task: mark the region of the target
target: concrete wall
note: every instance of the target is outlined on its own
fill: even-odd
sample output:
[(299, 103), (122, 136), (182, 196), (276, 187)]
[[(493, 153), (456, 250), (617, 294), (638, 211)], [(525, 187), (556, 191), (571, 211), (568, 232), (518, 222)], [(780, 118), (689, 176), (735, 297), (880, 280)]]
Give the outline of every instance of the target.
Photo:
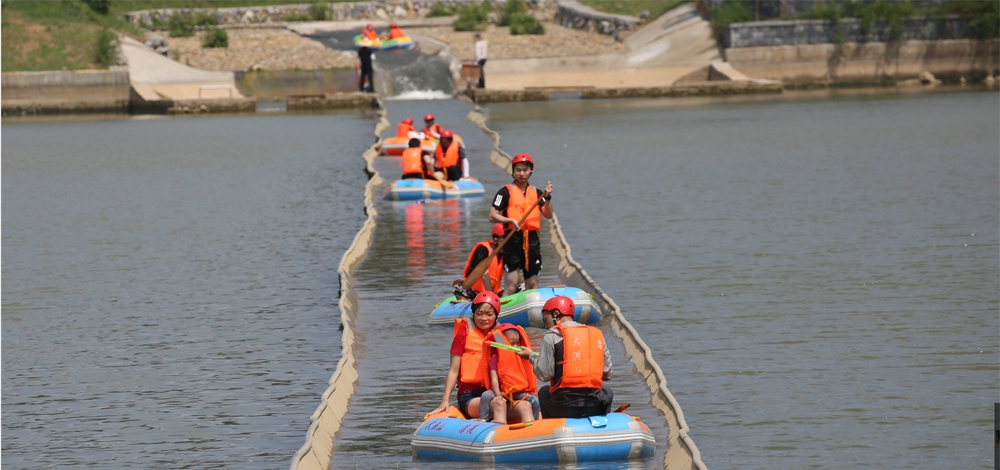
[(896, 44), (883, 42), (832, 44), (805, 44), (773, 46), (730, 48), (725, 51), (727, 60), (733, 67), (751, 77), (781, 80), (785, 82), (844, 81), (864, 81), (915, 77), (923, 71), (928, 71), (937, 76), (964, 76), (972, 80), (997, 73), (1000, 56), (1000, 44), (997, 39), (984, 41), (962, 39), (957, 40), (923, 41), (906, 41)]
[(605, 13), (580, 4), (572, 0), (559, 0), (557, 9), (556, 21), (565, 27), (616, 36), (620, 32), (642, 24), (643, 20), (635, 17)]
[[(885, 42), (891, 40), (890, 27), (887, 23), (875, 22), (866, 26), (861, 20), (853, 18), (843, 18), (838, 25), (829, 20), (811, 20), (767, 21), (730, 24), (724, 39), (725, 45), (730, 48), (806, 44), (835, 43), (838, 31), (842, 36), (841, 42)], [(972, 33), (967, 26), (967, 22), (956, 15), (952, 15), (939, 20), (921, 17), (912, 17), (904, 20), (900, 40), (968, 39), (973, 38)]]
[(130, 92), (128, 71), (87, 70), (83, 71), (13, 72), (2, 73), (2, 115), (14, 115), (91, 112), (125, 112), (128, 107)]

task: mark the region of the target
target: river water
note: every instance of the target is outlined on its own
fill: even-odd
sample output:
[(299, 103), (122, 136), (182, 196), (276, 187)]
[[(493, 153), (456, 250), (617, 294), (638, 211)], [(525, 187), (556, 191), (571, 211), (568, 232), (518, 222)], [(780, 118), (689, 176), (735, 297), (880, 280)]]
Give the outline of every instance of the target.
[[(508, 153), (531, 152), (538, 166), (533, 182), (553, 181), (555, 208), (577, 260), (618, 304), (655, 353), (710, 468), (867, 466), (901, 468), (990, 467), (993, 405), (998, 399), (1000, 153), (997, 93), (956, 93), (902, 96), (720, 101), (635, 100), (503, 104), (485, 108)], [(298, 449), (339, 356), (336, 264), (363, 222), (361, 154), (373, 140), (371, 113), (7, 123), (2, 148), (5, 229), (3, 233), (3, 454), (11, 468), (70, 466), (97, 468), (281, 468)], [(421, 416), (439, 401), (447, 359), (449, 329), (425, 324), (433, 303), (446, 296), (472, 245), (489, 233), (487, 198), (456, 202), (380, 203), (372, 250), (354, 273), (360, 300), (357, 392), (335, 443), (334, 468), (441, 467), (411, 462), (408, 440)], [(510, 178), (487, 161), (488, 140), (464, 118), (470, 107), (458, 101), (389, 102), (390, 121), (432, 113), (466, 140), (473, 171), (491, 194)], [(629, 402), (658, 437), (657, 457), (621, 468), (658, 467), (667, 430), (648, 404), (648, 395), (613, 341), (616, 403)], [(383, 158), (375, 166), (389, 182), (399, 175), (398, 160)], [(542, 284), (554, 283), (554, 255), (545, 244)]]

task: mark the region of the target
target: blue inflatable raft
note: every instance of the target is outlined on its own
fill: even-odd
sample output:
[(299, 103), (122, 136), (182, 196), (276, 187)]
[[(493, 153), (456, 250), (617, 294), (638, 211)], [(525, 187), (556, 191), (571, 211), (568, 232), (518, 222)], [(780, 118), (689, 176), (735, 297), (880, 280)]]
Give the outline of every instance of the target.
[[(528, 290), (517, 293), (513, 295), (501, 298), (501, 310), (499, 315), (498, 322), (528, 327), (544, 328), (541, 311), (545, 302), (553, 297), (560, 295), (570, 297), (575, 305), (574, 320), (583, 324), (596, 324), (602, 319), (600, 308), (588, 293), (575, 287), (559, 286), (551, 286), (542, 288)], [(471, 302), (457, 300), (453, 295), (437, 304), (431, 314), (429, 324), (452, 324), (455, 318), (472, 317)]]
[(411, 441), (411, 449), (415, 459), (499, 463), (579, 462), (636, 459), (654, 455), (655, 439), (648, 427), (636, 418), (622, 413), (617, 413), (587, 418), (546, 418), (531, 423), (505, 425), (445, 416), (439, 413), (428, 419), (418, 427)]
[(384, 196), (385, 200), (404, 201), (426, 199), (450, 199), (482, 197), (485, 191), (483, 185), (475, 179), (465, 179), (451, 182), (455, 188), (444, 188), (437, 180), (421, 179), (405, 179), (396, 181), (387, 187)]

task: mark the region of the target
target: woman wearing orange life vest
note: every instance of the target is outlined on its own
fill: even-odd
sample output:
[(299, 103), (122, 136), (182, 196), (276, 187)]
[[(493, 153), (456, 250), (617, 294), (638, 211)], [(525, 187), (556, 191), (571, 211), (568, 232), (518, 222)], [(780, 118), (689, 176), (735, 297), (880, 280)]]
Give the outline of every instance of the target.
[(491, 292), (482, 292), (472, 301), (473, 313), (472, 324), (465, 318), (456, 319), (453, 331), (453, 340), (450, 352), (450, 365), (441, 404), (429, 414), (434, 414), (448, 409), (452, 391), (458, 384), (458, 408), (466, 418), (487, 418), (489, 411), (489, 402), (481, 402), (480, 397), (486, 390), (487, 377), (484, 354), (490, 333), (495, 326), (500, 308), (500, 299)]
[(403, 151), (401, 160), (403, 173), (401, 179), (434, 179), (432, 170), (433, 164), (429, 152), (422, 150), (419, 139), (413, 138), (408, 141), (409, 148)]
[(440, 140), (435, 150), (435, 174), (441, 178), (451, 181), (456, 181), (460, 179), (469, 177), (468, 161), (466, 157), (464, 147), (460, 144), (452, 140), (454, 136), (452, 131), (446, 129), (441, 131), (440, 136)]
[[(494, 224), (492, 231), (490, 240), (480, 242), (475, 245), (470, 253), (463, 271), (463, 279), (468, 277), (471, 271), (475, 269), (482, 261), (488, 258), (504, 236), (504, 232), (502, 224)], [(477, 293), (485, 291), (490, 291), (499, 294), (503, 289), (502, 280), (503, 274), (502, 255), (498, 255), (492, 259), (486, 272), (470, 288), (473, 292)], [(456, 292), (456, 297), (459, 297), (458, 292)]]
[(433, 114), (427, 114), (424, 119), (425, 123), (425, 127), (422, 132), (429, 138), (437, 139), (441, 138), (441, 133), (443, 130), (441, 125), (435, 123), (435, 118)]
[[(490, 389), (481, 396), (481, 400), (489, 401), (494, 423), (531, 422), (539, 418), (539, 403), (534, 394), (537, 389), (537, 381), (530, 360), (521, 357), (514, 351), (491, 347), (488, 364), (490, 381)], [(500, 324), (493, 332), (492, 341), (510, 346), (520, 347), (525, 354), (531, 355), (530, 341), (522, 327), (509, 324)], [(507, 421), (508, 410), (512, 412), (513, 420)]]
[(413, 120), (410, 118), (405, 118), (401, 123), (397, 125), (397, 137), (404, 138), (408, 138), (410, 132), (415, 132), (415, 128), (413, 126)]
[(575, 305), (567, 296), (558, 296), (547, 300), (542, 309), (543, 319), (548, 327), (543, 337), (540, 355), (534, 356), (524, 350), (517, 355), (530, 359), (534, 367), (534, 372), (539, 380), (551, 382), (537, 392), (544, 418), (561, 417), (575, 418), (608, 414), (611, 408), (614, 393), (603, 383), (612, 376), (611, 357), (600, 329), (574, 322)]
[[(544, 193), (527, 183), (533, 171), (534, 162), (530, 155), (523, 153), (514, 156), (512, 160), (512, 174), (514, 181), (500, 189), (496, 194), (490, 212), (490, 221), (505, 224), (505, 232), (516, 231), (504, 246), (503, 252), (505, 276), (503, 297), (515, 294), (523, 270), (524, 289), (537, 289), (538, 277), (542, 264), (538, 232), (541, 214), (550, 220), (552, 216), (551, 194), (553, 190), (552, 182), (547, 183)], [(517, 225), (525, 213), (530, 213), (522, 226)], [(537, 209), (533, 207), (538, 199), (542, 199)]]

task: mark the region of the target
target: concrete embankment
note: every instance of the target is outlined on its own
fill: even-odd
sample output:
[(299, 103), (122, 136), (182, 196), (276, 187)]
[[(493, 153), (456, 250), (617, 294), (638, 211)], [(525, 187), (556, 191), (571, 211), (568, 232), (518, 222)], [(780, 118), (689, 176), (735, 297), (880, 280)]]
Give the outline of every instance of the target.
[(127, 111), (129, 102), (129, 73), (123, 70), (102, 71), (98, 70), (81, 71), (11, 72), (2, 72), (2, 116), (13, 116), (73, 113), (123, 113)]

